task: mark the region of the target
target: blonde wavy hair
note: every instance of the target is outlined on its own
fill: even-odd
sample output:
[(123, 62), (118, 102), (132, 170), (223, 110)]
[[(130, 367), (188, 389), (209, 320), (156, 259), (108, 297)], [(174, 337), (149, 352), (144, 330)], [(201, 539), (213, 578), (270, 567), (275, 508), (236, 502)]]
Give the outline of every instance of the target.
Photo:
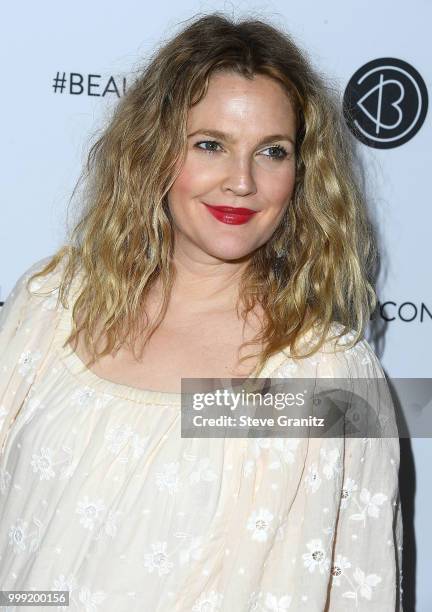
[[(259, 302), (266, 316), (259, 334), (241, 347), (258, 342), (264, 347), (258, 354), (257, 372), (272, 354), (288, 347), (293, 358), (305, 358), (318, 351), (329, 337), (334, 322), (340, 323), (339, 332), (329, 338), (335, 340), (354, 330), (350, 348), (362, 338), (377, 299), (371, 282), (377, 251), (355, 167), (353, 149), (339, 104), (325, 80), (312, 67), (306, 55), (287, 33), (261, 20), (245, 19), (237, 22), (215, 12), (194, 19), (155, 52), (113, 112), (112, 119), (89, 151), (87, 163), (73, 193), (83, 180), (86, 185), (83, 211), (67, 242), (52, 257), (46, 266), (28, 280), (51, 273), (62, 260), (64, 265), (58, 298), (66, 308), (68, 289), (78, 269), (83, 272), (81, 289), (73, 308), (73, 330), (64, 344), (74, 341), (83, 329), (85, 344), (94, 361), (125, 344), (139, 361), (138, 338), (145, 344), (164, 318), (175, 273), (173, 262), (173, 226), (166, 197), (176, 177), (187, 149), (186, 127), (189, 108), (203, 98), (214, 71), (230, 71), (249, 79), (258, 74), (274, 78), (287, 90), (297, 117), (296, 156), (296, 178), (292, 201), (271, 239), (252, 253), (241, 281), (237, 313), (244, 318)], [(145, 310), (146, 298), (158, 278), (163, 290), (162, 303), (155, 321), (150, 322)], [(107, 339), (103, 351), (97, 351), (94, 338), (98, 321)], [(304, 353), (299, 351), (301, 338), (314, 329), (316, 340)]]

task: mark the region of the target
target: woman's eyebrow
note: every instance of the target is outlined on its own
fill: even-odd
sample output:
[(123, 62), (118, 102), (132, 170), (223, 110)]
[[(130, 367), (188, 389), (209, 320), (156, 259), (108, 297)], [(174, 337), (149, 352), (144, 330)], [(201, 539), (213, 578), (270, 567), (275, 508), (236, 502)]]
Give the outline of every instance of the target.
[[(231, 144), (235, 142), (235, 138), (231, 134), (223, 132), (219, 130), (213, 129), (199, 129), (188, 135), (189, 139), (197, 134), (201, 134), (216, 138), (222, 140)], [(296, 144), (289, 134), (273, 134), (264, 137), (258, 142), (258, 146), (270, 142), (277, 140), (288, 140), (294, 145)]]

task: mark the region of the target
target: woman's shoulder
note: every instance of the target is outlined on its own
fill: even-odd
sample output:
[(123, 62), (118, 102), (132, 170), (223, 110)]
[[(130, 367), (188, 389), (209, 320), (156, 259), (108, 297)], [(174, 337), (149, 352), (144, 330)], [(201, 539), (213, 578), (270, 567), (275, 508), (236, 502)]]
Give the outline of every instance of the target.
[(19, 276), (0, 311), (0, 331), (7, 327), (17, 329), (24, 320), (28, 320), (40, 313), (52, 312), (58, 310), (58, 292), (64, 272), (64, 260), (60, 261), (55, 268), (44, 275), (32, 279), (33, 275), (42, 271), (52, 259), (51, 255), (36, 261)]
[(358, 333), (353, 329), (346, 330), (344, 326), (337, 322), (333, 322), (331, 328), (331, 336), (340, 335), (337, 339), (330, 338), (325, 341), (321, 351), (323, 368), (325, 367), (330, 368), (334, 376), (338, 375), (353, 378), (384, 378), (385, 376), (382, 366), (378, 357), (368, 340), (363, 335), (356, 339)]
[[(57, 264), (54, 269), (51, 270), (42, 275), (32, 279), (27, 288), (29, 297), (46, 299), (46, 294), (51, 294), (56, 296), (64, 274), (66, 262), (64, 256)], [(52, 261), (53, 256), (48, 256), (35, 262), (23, 275), (26, 286), (29, 279), (34, 275), (43, 271), (46, 266)]]
[[(321, 347), (309, 356), (302, 358), (293, 358), (284, 350), (286, 357), (280, 368), (280, 375), (315, 377), (350, 378), (381, 378), (385, 377), (381, 364), (374, 350), (365, 337), (361, 337), (354, 343), (357, 333), (355, 329), (349, 328), (335, 321), (332, 322)], [(318, 332), (310, 330), (303, 338), (300, 344), (301, 350), (314, 345), (318, 338)]]
[(42, 271), (53, 258), (53, 256), (47, 256), (38, 260), (25, 269), (18, 277), (7, 299), (14, 299), (20, 295), (30, 297), (37, 294), (38, 290), (47, 291), (55, 289), (55, 285), (61, 278), (64, 268), (64, 260), (61, 260), (55, 269), (42, 276), (35, 278), (29, 284), (28, 282), (32, 276)]

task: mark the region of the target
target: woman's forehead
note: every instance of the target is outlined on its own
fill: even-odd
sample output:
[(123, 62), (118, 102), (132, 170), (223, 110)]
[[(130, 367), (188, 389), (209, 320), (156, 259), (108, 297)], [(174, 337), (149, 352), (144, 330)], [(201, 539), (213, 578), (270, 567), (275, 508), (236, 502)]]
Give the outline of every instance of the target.
[(280, 123), (295, 130), (295, 115), (292, 104), (286, 91), (277, 81), (263, 75), (258, 75), (252, 79), (233, 74), (219, 74), (211, 76), (206, 93), (200, 101), (188, 110), (188, 129), (210, 128), (221, 129), (226, 132), (236, 133), (239, 127), (255, 130), (274, 131)]

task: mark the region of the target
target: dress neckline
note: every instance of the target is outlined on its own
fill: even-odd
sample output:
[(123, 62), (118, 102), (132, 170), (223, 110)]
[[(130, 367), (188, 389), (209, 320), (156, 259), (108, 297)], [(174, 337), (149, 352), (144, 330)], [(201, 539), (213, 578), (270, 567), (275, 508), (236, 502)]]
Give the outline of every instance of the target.
[[(102, 377), (98, 375), (88, 368), (82, 360), (70, 346), (63, 346), (72, 329), (72, 308), (71, 299), (67, 309), (60, 305), (60, 313), (55, 335), (55, 345), (60, 358), (67, 368), (77, 379), (101, 392), (135, 402), (179, 406), (181, 402), (182, 394), (178, 392), (171, 392), (140, 388), (118, 383)], [(253, 376), (243, 377), (247, 380), (251, 378), (267, 378), (283, 363), (289, 358), (285, 350), (281, 350), (270, 357), (258, 373)]]

